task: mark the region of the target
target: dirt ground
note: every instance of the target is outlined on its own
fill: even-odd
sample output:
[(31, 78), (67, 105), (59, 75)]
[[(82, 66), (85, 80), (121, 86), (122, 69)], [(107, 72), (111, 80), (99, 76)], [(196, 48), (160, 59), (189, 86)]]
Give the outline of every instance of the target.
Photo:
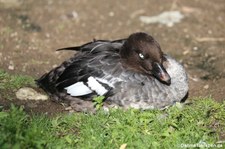
[[(225, 46), (225, 5), (224, 0), (194, 0), (190, 1), (184, 0), (141, 0), (125, 0), (121, 1), (105, 0), (97, 0), (93, 1), (83, 0), (47, 0), (43, 1), (31, 0), (0, 0), (0, 68), (13, 74), (24, 74), (37, 78), (71, 56), (74, 52), (56, 52), (55, 50), (59, 48), (71, 46), (76, 46), (92, 40), (93, 38), (98, 39), (118, 39), (126, 37), (131, 33), (139, 31), (146, 32), (154, 36), (161, 45), (164, 52), (170, 54), (182, 63), (188, 72), (190, 85), (189, 98), (204, 96), (211, 96), (218, 101), (223, 101), (225, 98)], [(184, 16), (180, 23), (175, 24), (172, 28), (161, 24), (145, 24), (140, 21), (139, 16), (152, 16), (157, 15), (165, 11), (170, 11), (176, 10), (181, 12)], [(62, 106), (48, 101), (49, 102), (39, 102), (33, 106), (38, 111), (60, 111)], [(0, 99), (0, 103), (8, 103), (4, 99)], [(27, 104), (17, 100), (14, 101), (19, 104)]]

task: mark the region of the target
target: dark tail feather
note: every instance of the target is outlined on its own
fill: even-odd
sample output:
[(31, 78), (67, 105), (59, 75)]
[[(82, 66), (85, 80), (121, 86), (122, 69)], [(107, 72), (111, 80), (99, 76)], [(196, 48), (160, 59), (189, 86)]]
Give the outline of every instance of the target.
[(83, 44), (82, 46), (70, 47), (62, 48), (55, 50), (57, 51), (68, 50), (77, 51), (81, 51), (83, 48), (84, 47), (94, 42), (93, 40), (93, 42), (89, 42), (85, 44)]
[[(86, 43), (80, 46), (74, 47), (69, 47), (57, 49), (56, 51), (68, 50), (77, 51), (89, 51), (90, 50), (97, 45), (103, 43), (112, 42), (108, 40), (99, 40), (93, 39), (93, 41)], [(119, 42), (122, 40), (118, 40)]]
[(45, 74), (40, 78), (37, 80), (35, 80), (37, 85), (45, 91), (50, 97), (53, 101), (60, 101), (64, 100), (64, 97), (67, 97), (65, 93), (61, 92), (58, 91), (55, 87), (54, 83), (52, 82), (51, 81), (52, 78), (50, 77), (50, 73), (47, 73)]
[(43, 76), (36, 80), (35, 80), (37, 85), (40, 87), (49, 94), (55, 94), (59, 92), (59, 91), (56, 87), (56, 85), (57, 81), (63, 72), (64, 72), (65, 68), (69, 66), (72, 62), (70, 61), (66, 61), (64, 62), (59, 66), (53, 69), (48, 73), (44, 74)]
[(79, 46), (75, 47), (70, 47), (58, 49), (56, 51), (68, 50), (75, 51), (80, 51), (81, 49), (81, 47)]
[(49, 77), (49, 73), (44, 74), (41, 78), (40, 78), (36, 80), (35, 80), (37, 85), (41, 88), (46, 92), (51, 95), (52, 94), (53, 94), (57, 92), (54, 86), (51, 82)]

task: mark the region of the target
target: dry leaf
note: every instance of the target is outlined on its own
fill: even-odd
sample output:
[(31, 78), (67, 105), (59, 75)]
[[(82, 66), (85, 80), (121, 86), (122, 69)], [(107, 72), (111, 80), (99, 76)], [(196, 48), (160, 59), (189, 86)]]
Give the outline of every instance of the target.
[(122, 144), (120, 147), (120, 149), (126, 149), (127, 144)]

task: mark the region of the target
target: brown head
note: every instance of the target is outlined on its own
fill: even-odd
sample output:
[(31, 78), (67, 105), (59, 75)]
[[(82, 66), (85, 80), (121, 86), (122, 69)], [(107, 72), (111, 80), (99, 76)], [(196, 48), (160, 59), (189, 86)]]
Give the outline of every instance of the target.
[(153, 76), (162, 82), (168, 84), (168, 86), (171, 82), (171, 81), (170, 77), (163, 65), (163, 64), (166, 60), (162, 51), (161, 50), (160, 46), (156, 40), (151, 36), (145, 33), (139, 32), (140, 33), (135, 33), (130, 35), (127, 40), (124, 44), (120, 52), (121, 57), (123, 65), (128, 68), (132, 70), (146, 75)]

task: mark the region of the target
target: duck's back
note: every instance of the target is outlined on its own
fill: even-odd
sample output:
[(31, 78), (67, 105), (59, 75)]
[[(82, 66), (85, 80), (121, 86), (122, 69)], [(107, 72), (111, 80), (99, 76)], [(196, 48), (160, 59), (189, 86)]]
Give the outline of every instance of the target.
[(73, 47), (65, 49), (67, 50), (74, 50), (79, 51), (73, 57), (66, 61), (62, 63), (62, 64), (41, 77), (41, 78), (37, 80), (38, 85), (51, 95), (55, 97), (66, 97), (67, 94), (76, 97), (89, 97), (95, 94), (108, 96), (114, 92), (113, 89), (115, 85), (122, 81), (119, 77), (122, 73), (123, 69), (120, 61), (120, 57), (119, 52), (124, 40), (112, 41), (114, 42), (106, 41), (96, 41), (88, 43), (80, 47)]

